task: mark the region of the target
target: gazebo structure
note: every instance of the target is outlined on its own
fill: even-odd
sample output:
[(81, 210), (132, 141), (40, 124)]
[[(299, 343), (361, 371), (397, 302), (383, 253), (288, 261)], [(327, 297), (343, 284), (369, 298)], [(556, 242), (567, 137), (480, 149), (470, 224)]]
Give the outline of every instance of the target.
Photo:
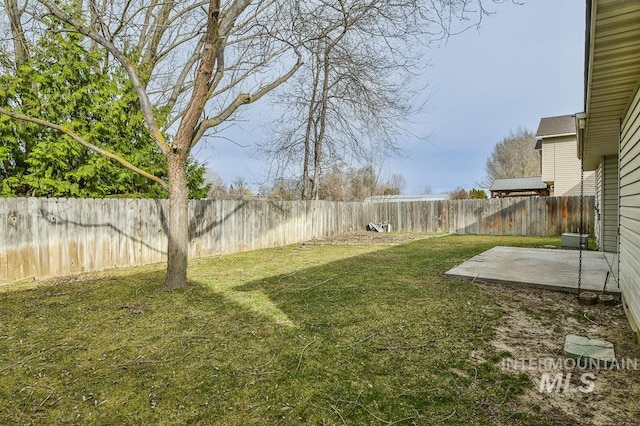
[(547, 184), (543, 182), (540, 176), (535, 177), (530, 177), (503, 179), (495, 179), (490, 189), (491, 194), (491, 198), (498, 198), (522, 196), (549, 196), (549, 188)]

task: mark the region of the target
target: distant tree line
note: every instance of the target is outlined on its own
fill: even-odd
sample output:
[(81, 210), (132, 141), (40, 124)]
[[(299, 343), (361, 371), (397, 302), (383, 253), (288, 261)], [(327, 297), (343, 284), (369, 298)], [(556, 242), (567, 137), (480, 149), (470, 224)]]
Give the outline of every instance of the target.
[[(386, 179), (382, 178), (373, 166), (369, 165), (358, 168), (350, 167), (341, 167), (334, 165), (328, 172), (324, 173), (319, 183), (317, 199), (333, 201), (362, 201), (369, 196), (378, 195), (399, 195), (404, 191), (406, 183), (402, 175), (395, 174)], [(210, 172), (208, 176), (210, 188), (207, 198), (214, 199), (234, 199), (265, 198), (279, 200), (294, 200), (303, 199), (302, 194), (304, 190), (303, 186), (298, 179), (288, 179), (281, 177), (276, 178), (260, 187), (257, 193), (253, 192), (244, 178), (240, 177), (234, 179), (232, 183), (227, 186), (217, 174)]]
[(487, 195), (485, 191), (481, 189), (472, 188), (472, 189), (468, 191), (461, 187), (457, 187), (456, 189), (452, 190), (449, 194), (449, 199), (455, 200), (466, 199), (488, 199)]

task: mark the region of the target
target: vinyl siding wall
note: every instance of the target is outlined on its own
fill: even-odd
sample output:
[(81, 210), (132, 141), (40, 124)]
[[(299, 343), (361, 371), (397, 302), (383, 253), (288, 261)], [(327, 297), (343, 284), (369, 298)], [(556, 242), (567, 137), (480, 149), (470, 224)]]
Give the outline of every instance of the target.
[(602, 249), (603, 245), (603, 230), (602, 232), (604, 218), (603, 213), (603, 189), (604, 163), (602, 160), (595, 172), (595, 201), (596, 215), (594, 223), (594, 234), (597, 246)]
[(620, 168), (620, 284), (630, 321), (636, 330), (640, 322), (640, 263), (637, 259), (640, 259), (640, 92), (636, 90), (633, 101), (626, 114), (622, 124)]
[(543, 139), (542, 146), (542, 173), (541, 177), (542, 181), (548, 184), (553, 184), (555, 180), (555, 160), (556, 156), (554, 139)]
[(602, 246), (603, 251), (616, 253), (618, 248), (618, 219), (619, 215), (618, 202), (619, 195), (618, 186), (618, 156), (608, 156), (603, 158), (602, 165), (603, 178), (601, 223), (602, 229)]
[[(576, 147), (576, 136), (563, 136), (565, 137), (549, 138), (544, 139), (542, 145), (542, 180), (545, 182), (553, 182), (554, 188), (553, 196), (580, 195), (580, 191), (581, 163), (577, 156)], [(584, 195), (595, 195), (595, 171), (589, 171), (584, 173)]]

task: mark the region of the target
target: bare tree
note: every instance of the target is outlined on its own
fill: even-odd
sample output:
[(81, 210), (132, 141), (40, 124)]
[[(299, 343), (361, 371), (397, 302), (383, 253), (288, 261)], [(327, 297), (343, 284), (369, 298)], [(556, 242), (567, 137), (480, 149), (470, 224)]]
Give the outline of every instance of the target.
[(347, 167), (343, 168), (339, 167), (338, 164), (334, 164), (329, 171), (323, 174), (319, 187), (319, 199), (335, 201), (362, 201), (369, 196), (378, 195), (398, 195), (402, 193), (405, 185), (405, 181), (403, 176), (399, 174), (395, 174), (385, 180), (380, 175), (371, 164), (358, 168)]
[[(168, 183), (137, 168), (115, 153), (106, 152), (91, 136), (74, 133), (65, 123), (56, 123), (19, 113), (19, 108), (0, 108), (0, 113), (55, 129), (88, 148), (107, 156), (163, 185), (169, 191), (168, 256), (167, 275), (162, 288), (171, 289), (186, 286), (188, 236), (188, 192), (186, 166), (192, 148), (204, 137), (211, 135), (241, 107), (257, 101), (290, 78), (302, 64), (290, 28), (294, 25), (289, 2), (270, 0), (259, 1), (239, 0), (224, 2), (217, 0), (179, 2), (174, 0), (162, 1), (125, 0), (114, 2), (103, 0), (74, 0), (73, 4), (64, 5), (55, 0), (38, 0), (23, 5), (22, 12), (41, 23), (32, 27), (36, 39), (39, 31), (73, 31), (84, 35), (91, 47), (106, 50), (111, 61), (105, 62), (105, 72), (116, 66), (126, 73), (138, 97), (143, 115), (150, 134), (168, 162)], [(16, 7), (14, 0), (5, 0), (12, 9)], [(42, 19), (44, 15), (52, 16), (56, 19)]]
[(521, 128), (516, 131), (511, 131), (509, 135), (496, 145), (486, 163), (486, 170), (487, 176), (482, 186), (489, 187), (495, 179), (513, 178), (535, 176), (540, 176), (540, 167), (541, 161), (539, 153), (535, 150), (536, 137), (531, 131)]
[[(391, 3), (381, 0), (227, 0), (149, 0), (4, 0), (5, 14), (0, 14), (0, 22), (7, 15), (12, 26), (13, 53), (17, 63), (29, 51), (23, 47), (23, 40), (37, 40), (44, 31), (69, 31), (84, 35), (88, 49), (103, 49), (106, 53), (102, 72), (121, 72), (127, 76), (137, 96), (148, 132), (166, 159), (168, 166), (168, 182), (142, 170), (116, 153), (106, 151), (94, 135), (73, 132), (69, 122), (55, 122), (21, 113), (19, 104), (0, 109), (0, 114), (51, 128), (80, 144), (162, 185), (169, 191), (168, 252), (167, 274), (162, 287), (168, 289), (185, 287), (188, 255), (187, 164), (190, 152), (205, 137), (215, 137), (222, 124), (231, 120), (241, 107), (257, 101), (290, 79), (302, 65), (302, 51), (318, 52), (324, 60), (329, 56), (337, 63), (351, 55), (368, 55), (381, 46), (388, 52), (410, 41), (410, 36), (420, 34), (435, 38), (451, 33), (451, 23), (485, 15), (481, 0), (447, 0), (432, 2), (409, 0)], [(332, 88), (350, 86), (343, 78), (331, 78), (331, 69), (323, 63), (317, 64), (323, 76), (320, 121), (314, 121), (318, 143), (316, 167), (321, 164), (322, 145), (326, 133)], [(387, 31), (401, 24), (409, 29), (393, 44)], [(371, 37), (383, 42), (365, 51), (353, 49), (353, 45), (366, 43)], [(339, 35), (352, 26), (351, 20), (360, 24), (361, 31), (352, 37)], [(314, 25), (322, 21), (325, 12), (333, 17), (317, 30)], [(354, 102), (352, 117), (358, 116), (357, 106), (367, 102)], [(312, 9), (311, 21), (302, 18)], [(384, 72), (384, 67), (377, 67), (374, 72)], [(362, 6), (373, 12), (361, 13)], [(367, 64), (365, 58), (357, 64)], [(8, 49), (3, 42), (0, 49)]]
[(372, 156), (385, 156), (399, 152), (402, 136), (406, 136), (405, 126), (414, 113), (421, 109), (415, 102), (416, 93), (409, 80), (423, 70), (426, 62), (418, 53), (418, 47), (440, 40), (465, 27), (460, 22), (480, 22), (485, 11), (481, 1), (441, 2), (420, 2), (409, 0), (390, 2), (378, 0), (336, 0), (304, 2), (304, 31), (307, 36), (301, 50), (305, 58), (303, 68), (294, 78), (293, 89), (279, 97), (279, 102), (286, 110), (272, 140), (261, 147), (265, 156), (275, 160), (275, 174), (296, 176), (302, 184), (302, 198), (319, 198), (322, 169), (330, 170), (333, 164), (345, 162), (367, 164)]
[(246, 199), (254, 195), (253, 194), (248, 185), (246, 181), (243, 177), (236, 177), (232, 183), (230, 184), (228, 194), (231, 199), (241, 200)]
[(402, 174), (392, 174), (391, 176), (385, 184), (386, 187), (388, 188), (389, 194), (393, 194), (398, 195), (404, 193), (406, 186), (406, 180)]
[(226, 198), (228, 194), (227, 189), (222, 178), (214, 171), (208, 170), (205, 177), (210, 186), (207, 196), (208, 199), (222, 199)]
[(299, 183), (301, 182), (298, 181), (280, 177), (275, 179), (271, 184), (261, 186), (260, 193), (270, 199), (289, 201), (299, 199), (301, 190)]
[(350, 199), (349, 196), (350, 191), (349, 188), (352, 182), (350, 179), (349, 172), (345, 173), (343, 169), (337, 164), (333, 164), (330, 169), (323, 175), (319, 189), (319, 198), (324, 200), (339, 201), (345, 201)]

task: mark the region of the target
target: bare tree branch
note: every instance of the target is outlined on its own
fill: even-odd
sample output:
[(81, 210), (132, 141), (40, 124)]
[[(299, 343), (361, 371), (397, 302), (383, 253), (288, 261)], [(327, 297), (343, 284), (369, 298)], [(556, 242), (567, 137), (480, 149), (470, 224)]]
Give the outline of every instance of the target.
[(145, 90), (145, 86), (142, 82), (135, 66), (112, 42), (85, 25), (80, 21), (61, 9), (52, 0), (40, 0), (40, 2), (48, 8), (51, 13), (61, 20), (73, 26), (76, 30), (100, 44), (112, 54), (125, 69), (134, 88), (138, 96), (145, 121), (154, 140), (162, 152), (166, 155), (171, 149), (160, 129), (153, 114), (153, 106)]
[(0, 114), (4, 114), (13, 118), (34, 123), (59, 131), (89, 149), (97, 153), (113, 160), (119, 163), (126, 168), (151, 180), (160, 184), (163, 188), (168, 189), (168, 184), (163, 180), (137, 167), (121, 157), (92, 144), (82, 137), (65, 126), (56, 124), (45, 120), (19, 113), (0, 107)]
[(282, 75), (278, 78), (267, 84), (259, 88), (253, 95), (245, 93), (239, 94), (227, 107), (216, 116), (202, 121), (197, 129), (193, 138), (192, 146), (197, 143), (208, 129), (218, 126), (225, 121), (241, 106), (255, 102), (287, 81), (302, 65), (300, 53), (296, 50), (298, 59), (288, 72)]

